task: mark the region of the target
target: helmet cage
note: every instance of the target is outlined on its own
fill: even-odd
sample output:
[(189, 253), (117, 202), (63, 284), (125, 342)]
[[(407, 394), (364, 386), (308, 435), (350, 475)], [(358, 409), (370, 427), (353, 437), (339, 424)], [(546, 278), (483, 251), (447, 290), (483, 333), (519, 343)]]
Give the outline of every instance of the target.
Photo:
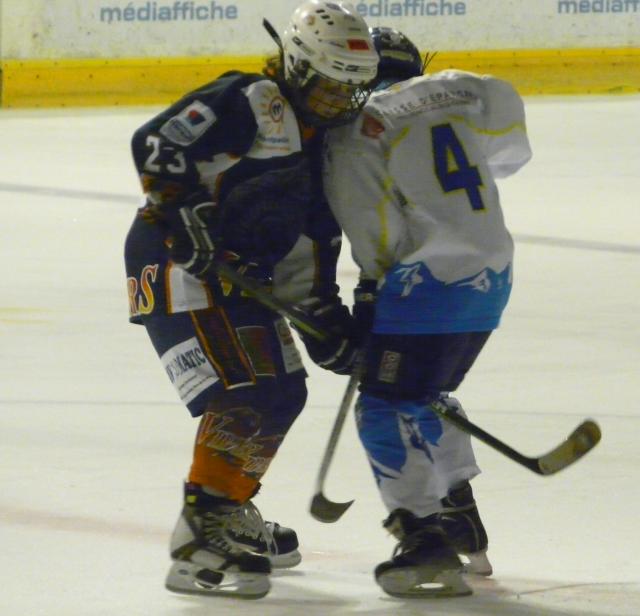
[(365, 104), (371, 92), (371, 87), (355, 84), (348, 84), (325, 75), (314, 70), (307, 60), (298, 60), (295, 72), (290, 73), (287, 82), (290, 89), (291, 99), (302, 122), (308, 126), (323, 127), (333, 127), (348, 123), (354, 120)]

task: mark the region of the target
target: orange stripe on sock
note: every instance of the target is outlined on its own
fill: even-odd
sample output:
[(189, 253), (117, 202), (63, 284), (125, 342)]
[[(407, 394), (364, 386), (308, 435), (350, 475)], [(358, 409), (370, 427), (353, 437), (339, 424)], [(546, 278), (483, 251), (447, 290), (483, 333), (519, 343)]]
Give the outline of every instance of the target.
[(193, 461), (189, 475), (189, 481), (214, 489), (218, 493), (222, 494), (227, 498), (243, 503), (250, 498), (255, 491), (259, 483), (258, 479), (247, 476), (238, 465), (233, 463), (233, 459), (229, 456), (222, 456), (203, 445), (196, 445)]

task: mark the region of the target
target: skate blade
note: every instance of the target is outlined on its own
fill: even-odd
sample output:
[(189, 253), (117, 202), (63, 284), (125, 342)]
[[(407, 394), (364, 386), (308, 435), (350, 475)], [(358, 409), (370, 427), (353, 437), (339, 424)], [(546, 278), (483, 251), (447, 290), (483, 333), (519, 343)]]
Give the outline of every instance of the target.
[(269, 555), (268, 557), (273, 568), (278, 569), (287, 569), (292, 568), (300, 564), (302, 557), (298, 549), (288, 553), (282, 554)]
[(492, 566), (486, 554), (486, 550), (473, 553), (459, 555), (464, 565), (463, 573), (465, 574), (486, 577), (492, 576), (493, 571)]
[(166, 578), (165, 587), (169, 590), (177, 593), (216, 596), (225, 596), (248, 599), (258, 599), (264, 597), (269, 591), (271, 586), (268, 573), (230, 572), (210, 569), (194, 563), (176, 561), (172, 565)]
[(391, 596), (406, 598), (440, 598), (472, 595), (472, 590), (461, 577), (459, 570), (445, 570), (435, 574), (430, 566), (407, 568), (389, 571), (380, 575), (377, 581), (384, 591)]

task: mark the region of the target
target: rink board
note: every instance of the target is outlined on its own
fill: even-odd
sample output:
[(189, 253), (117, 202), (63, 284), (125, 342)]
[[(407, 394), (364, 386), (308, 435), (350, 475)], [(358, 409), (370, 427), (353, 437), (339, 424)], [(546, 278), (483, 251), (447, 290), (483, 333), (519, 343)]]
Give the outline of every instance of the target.
[[(61, 60), (7, 60), (1, 63), (0, 106), (8, 108), (125, 106), (169, 103), (185, 93), (231, 69), (259, 73), (264, 63), (264, 56), (216, 56), (210, 57)], [(492, 74), (511, 81), (522, 95), (607, 94), (640, 93), (640, 49), (635, 48), (595, 49), (470, 51), (440, 52), (429, 66), (429, 72), (452, 68)]]

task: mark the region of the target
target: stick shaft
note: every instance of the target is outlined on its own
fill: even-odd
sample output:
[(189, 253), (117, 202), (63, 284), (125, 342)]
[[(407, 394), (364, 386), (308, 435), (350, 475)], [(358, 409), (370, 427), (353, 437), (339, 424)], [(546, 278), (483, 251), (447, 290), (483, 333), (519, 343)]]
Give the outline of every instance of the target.
[(326, 340), (330, 335), (314, 319), (297, 310), (291, 305), (275, 296), (256, 280), (243, 276), (234, 268), (223, 262), (216, 262), (213, 267), (217, 273), (253, 297), (260, 303), (287, 318), (301, 330), (321, 341)]
[(440, 405), (434, 402), (429, 406), (439, 417), (451, 423), (461, 430), (473, 436), (497, 451), (519, 464), (526, 467), (535, 472), (539, 472), (538, 466), (535, 460), (523, 455), (502, 441), (495, 437), (445, 405)]
[(355, 371), (350, 376), (347, 386), (345, 391), (329, 437), (321, 463), (316, 482), (316, 492), (322, 492), (330, 464), (333, 458), (338, 441), (347, 415), (352, 403), (359, 381), (358, 376)]

